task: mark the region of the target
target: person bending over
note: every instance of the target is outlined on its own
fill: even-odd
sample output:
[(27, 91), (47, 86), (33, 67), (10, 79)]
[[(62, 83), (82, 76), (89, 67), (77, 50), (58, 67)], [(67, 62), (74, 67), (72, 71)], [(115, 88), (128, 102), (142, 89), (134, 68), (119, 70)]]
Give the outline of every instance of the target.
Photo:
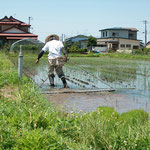
[[(54, 35), (49, 35), (45, 40), (45, 45), (42, 49), (38, 56), (37, 61), (36, 59), (36, 64), (38, 64), (40, 59), (46, 51), (49, 51), (48, 57), (49, 71), (48, 75), (50, 83), (51, 88), (52, 87), (56, 86), (54, 84), (54, 79), (55, 75), (54, 74), (54, 70), (55, 70), (58, 76), (62, 81), (64, 88), (68, 88), (68, 85), (66, 81), (64, 73), (62, 68), (64, 64), (67, 60), (67, 54), (64, 47), (63, 43), (60, 40), (59, 42), (59, 37), (57, 35), (53, 34)], [(62, 53), (63, 53), (65, 57), (62, 57)]]

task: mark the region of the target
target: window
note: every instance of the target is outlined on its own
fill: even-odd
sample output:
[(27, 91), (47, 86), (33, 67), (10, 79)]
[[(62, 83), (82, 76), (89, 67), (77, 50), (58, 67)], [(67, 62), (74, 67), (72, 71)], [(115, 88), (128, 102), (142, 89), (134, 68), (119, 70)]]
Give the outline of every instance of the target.
[(133, 34), (131, 32), (129, 35), (129, 38), (133, 38)]
[(106, 38), (107, 36), (107, 31), (106, 33)]
[(105, 37), (105, 32), (103, 32), (103, 37)]
[(97, 47), (107, 47), (107, 45), (101, 44), (102, 45), (97, 45)]
[(2, 31), (2, 27), (0, 25), (0, 31)]
[(113, 32), (112, 35), (114, 37), (119, 36), (119, 33), (117, 32)]
[(100, 47), (107, 47), (107, 45), (100, 45)]
[(131, 45), (130, 44), (126, 44), (126, 48), (131, 48)]
[(121, 44), (120, 46), (121, 48), (125, 48), (125, 44)]
[(112, 36), (116, 36), (116, 33), (114, 32), (113, 31)]
[(133, 49), (139, 49), (139, 46), (135, 45), (134, 44)]

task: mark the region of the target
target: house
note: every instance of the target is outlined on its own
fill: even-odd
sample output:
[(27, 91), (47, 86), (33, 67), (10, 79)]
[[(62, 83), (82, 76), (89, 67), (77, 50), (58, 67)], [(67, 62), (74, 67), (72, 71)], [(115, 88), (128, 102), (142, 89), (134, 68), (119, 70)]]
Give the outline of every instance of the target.
[(97, 41), (98, 48), (102, 51), (104, 51), (106, 52), (110, 50), (115, 50), (115, 51), (119, 49), (120, 50), (131, 49), (129, 50), (134, 49), (139, 49), (140, 47), (140, 40), (137, 40), (137, 34), (138, 30), (134, 28), (127, 28), (118, 27), (114, 28), (109, 28), (101, 30), (99, 30), (101, 33), (101, 38), (98, 38)]
[(146, 48), (150, 48), (150, 41), (146, 44)]
[(6, 43), (12, 44), (14, 42), (18, 40), (20, 40), (26, 38), (37, 39), (38, 37), (37, 35), (30, 33), (30, 31), (29, 30), (31, 25), (25, 23), (19, 20), (18, 20), (11, 16), (8, 18), (6, 15), (4, 18), (0, 19), (0, 46), (2, 46)]
[(76, 35), (78, 36), (71, 37), (65, 40), (65, 42), (66, 42), (68, 47), (70, 47), (76, 42), (78, 42), (80, 48), (82, 49), (83, 48), (87, 48), (88, 38), (88, 36), (82, 35)]

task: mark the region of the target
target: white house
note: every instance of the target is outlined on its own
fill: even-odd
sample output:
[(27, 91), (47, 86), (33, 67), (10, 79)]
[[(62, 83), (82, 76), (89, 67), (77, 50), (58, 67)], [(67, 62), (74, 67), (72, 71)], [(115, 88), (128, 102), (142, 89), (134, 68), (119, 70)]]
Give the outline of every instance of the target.
[(109, 28), (101, 30), (99, 30), (101, 33), (101, 38), (99, 38), (97, 39), (97, 43), (99, 50), (103, 51), (116, 50), (121, 49), (119, 50), (123, 49), (122, 50), (128, 49), (132, 50), (130, 49), (139, 49), (140, 47), (140, 40), (137, 40), (137, 34), (138, 30), (134, 28), (124, 28), (118, 27), (120, 28)]

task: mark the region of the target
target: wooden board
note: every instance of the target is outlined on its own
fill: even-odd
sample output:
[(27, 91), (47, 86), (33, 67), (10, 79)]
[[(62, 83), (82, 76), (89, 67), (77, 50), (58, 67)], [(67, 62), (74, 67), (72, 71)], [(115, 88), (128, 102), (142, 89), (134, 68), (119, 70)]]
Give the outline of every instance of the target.
[(42, 94), (54, 94), (69, 93), (88, 93), (103, 92), (113, 92), (116, 90), (112, 89), (103, 89), (89, 90), (85, 89), (87, 90), (82, 90), (76, 89), (78, 90), (66, 88), (67, 89), (63, 88), (62, 88), (60, 89), (54, 89), (42, 92), (44, 93)]

